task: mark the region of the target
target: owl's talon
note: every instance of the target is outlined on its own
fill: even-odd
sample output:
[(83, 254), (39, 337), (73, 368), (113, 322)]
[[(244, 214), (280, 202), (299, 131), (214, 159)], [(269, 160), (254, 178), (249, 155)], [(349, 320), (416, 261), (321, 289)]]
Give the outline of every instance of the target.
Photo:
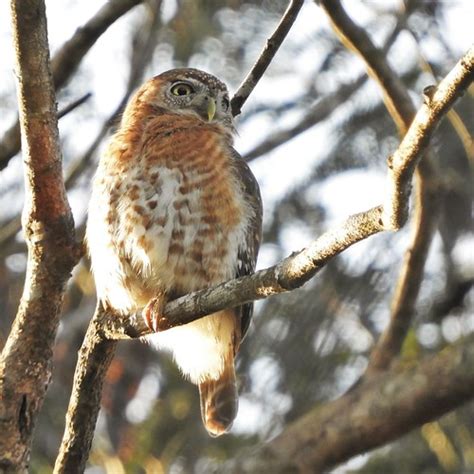
[(163, 311), (164, 305), (162, 298), (152, 298), (143, 310), (142, 315), (146, 324), (148, 328), (154, 332), (158, 332), (163, 329), (162, 326), (166, 319), (163, 315)]

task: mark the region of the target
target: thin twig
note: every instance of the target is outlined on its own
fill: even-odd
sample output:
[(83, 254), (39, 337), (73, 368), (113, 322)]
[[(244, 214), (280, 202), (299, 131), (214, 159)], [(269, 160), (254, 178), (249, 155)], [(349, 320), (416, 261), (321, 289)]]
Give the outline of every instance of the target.
[(92, 96), (92, 92), (88, 92), (78, 99), (69, 104), (58, 112), (58, 119), (62, 118), (63, 117), (71, 112), (84, 103)]
[[(61, 89), (73, 75), (85, 55), (105, 31), (118, 19), (134, 7), (144, 0), (110, 0), (82, 27), (78, 28), (72, 37), (60, 48), (51, 61), (51, 68), (56, 89), (57, 90)], [(17, 120), (4, 134), (0, 143), (0, 170), (4, 168), (8, 165), (9, 160), (17, 154), (21, 147), (19, 122)]]
[(286, 37), (296, 19), (301, 8), (305, 0), (291, 0), (275, 31), (268, 40), (258, 59), (234, 95), (231, 101), (231, 109), (234, 116), (239, 115), (244, 104), (272, 61), (276, 53)]

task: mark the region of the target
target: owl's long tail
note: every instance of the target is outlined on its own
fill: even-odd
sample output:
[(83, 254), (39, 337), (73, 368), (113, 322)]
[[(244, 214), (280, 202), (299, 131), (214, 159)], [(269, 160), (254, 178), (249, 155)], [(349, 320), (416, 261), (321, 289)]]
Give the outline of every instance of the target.
[(238, 394), (236, 384), (236, 380), (233, 354), (229, 354), (224, 363), (224, 370), (220, 377), (216, 380), (211, 379), (199, 384), (200, 399), (202, 420), (209, 434), (214, 437), (220, 436), (230, 429), (237, 414), (238, 406)]

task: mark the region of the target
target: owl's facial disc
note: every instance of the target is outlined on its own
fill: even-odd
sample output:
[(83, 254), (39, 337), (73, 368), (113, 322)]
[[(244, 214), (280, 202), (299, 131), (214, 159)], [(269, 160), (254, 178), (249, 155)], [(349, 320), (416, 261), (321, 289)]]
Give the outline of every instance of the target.
[(192, 113), (207, 122), (217, 121), (232, 128), (232, 118), (229, 111), (229, 99), (226, 91), (215, 88), (211, 88), (199, 81), (188, 78), (172, 82), (167, 91), (167, 96), (166, 101), (173, 108), (177, 109), (185, 113)]

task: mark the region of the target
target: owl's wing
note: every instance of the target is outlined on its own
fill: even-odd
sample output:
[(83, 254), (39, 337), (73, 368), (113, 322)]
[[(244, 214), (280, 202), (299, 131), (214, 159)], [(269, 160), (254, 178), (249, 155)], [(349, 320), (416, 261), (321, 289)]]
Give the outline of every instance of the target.
[[(261, 196), (259, 186), (254, 176), (246, 162), (242, 159), (238, 152), (232, 149), (234, 161), (234, 168), (242, 187), (251, 212), (250, 218), (250, 222), (247, 228), (244, 240), (240, 244), (238, 250), (238, 263), (236, 277), (244, 276), (253, 273), (255, 269), (258, 251), (260, 246), (262, 230), (262, 217), (263, 213)], [(239, 308), (241, 319), (241, 334), (242, 340), (248, 329), (251, 319), (253, 311), (253, 303), (248, 303)]]

